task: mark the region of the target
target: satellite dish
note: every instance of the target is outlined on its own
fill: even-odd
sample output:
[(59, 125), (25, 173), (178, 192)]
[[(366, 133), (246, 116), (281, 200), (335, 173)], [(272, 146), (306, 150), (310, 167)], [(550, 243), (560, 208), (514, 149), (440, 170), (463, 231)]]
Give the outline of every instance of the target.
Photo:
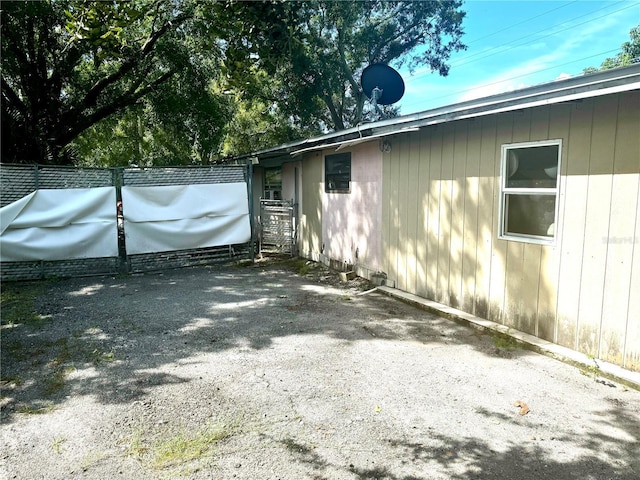
[(377, 63), (367, 66), (362, 73), (361, 80), (361, 85), (366, 96), (371, 99), (375, 106), (380, 105), (389, 105), (395, 103), (401, 99), (405, 91), (405, 85), (401, 76), (396, 70), (389, 66), (381, 63)]

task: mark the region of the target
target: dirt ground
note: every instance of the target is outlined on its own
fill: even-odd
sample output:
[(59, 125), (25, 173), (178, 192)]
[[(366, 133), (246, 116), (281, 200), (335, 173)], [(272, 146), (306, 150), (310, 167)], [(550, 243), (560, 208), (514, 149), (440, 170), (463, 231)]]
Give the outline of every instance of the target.
[(337, 274), (317, 265), (291, 261), (268, 261), (249, 266), (222, 266), (168, 271), (156, 274), (88, 278), (2, 285), (0, 479), (41, 479), (367, 479), (414, 480), (451, 479), (640, 479), (640, 391), (599, 379), (594, 370), (577, 368), (521, 348), (518, 344), (439, 317), (375, 292), (360, 294), (370, 288), (362, 279), (340, 284)]

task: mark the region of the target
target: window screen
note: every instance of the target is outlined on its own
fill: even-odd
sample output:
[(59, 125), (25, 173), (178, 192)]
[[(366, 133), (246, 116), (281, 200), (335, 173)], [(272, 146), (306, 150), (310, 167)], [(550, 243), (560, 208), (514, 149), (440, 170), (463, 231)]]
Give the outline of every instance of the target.
[(344, 153), (340, 154), (328, 155), (325, 158), (325, 192), (346, 193), (350, 193), (351, 169), (351, 153)]

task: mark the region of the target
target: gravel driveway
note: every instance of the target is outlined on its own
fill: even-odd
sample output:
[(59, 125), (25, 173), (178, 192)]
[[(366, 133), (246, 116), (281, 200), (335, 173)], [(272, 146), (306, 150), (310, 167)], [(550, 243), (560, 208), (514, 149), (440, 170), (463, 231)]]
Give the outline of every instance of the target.
[(378, 293), (358, 294), (369, 287), (358, 279), (342, 285), (335, 274), (316, 265), (290, 261), (270, 261), (244, 267), (230, 266), (178, 270), (140, 276), (91, 278), (2, 285), (2, 370), (0, 479), (314, 479), (510, 479), (640, 479), (640, 392), (606, 381), (597, 383), (593, 374), (524, 349), (514, 343), (430, 314)]

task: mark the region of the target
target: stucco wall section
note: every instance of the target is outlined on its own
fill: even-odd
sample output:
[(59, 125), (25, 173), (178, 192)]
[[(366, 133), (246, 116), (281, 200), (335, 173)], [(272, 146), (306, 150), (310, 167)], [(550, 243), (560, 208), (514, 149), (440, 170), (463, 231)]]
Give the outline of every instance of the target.
[[(342, 261), (376, 271), (381, 267), (382, 238), (381, 233), (382, 209), (382, 155), (377, 140), (351, 148), (351, 184), (350, 193), (326, 193), (323, 186), (323, 206), (322, 239), (325, 247), (324, 254), (332, 259)], [(322, 156), (330, 154), (334, 151), (325, 151)]]
[(301, 195), (299, 209), (299, 248), (301, 256), (315, 260), (319, 260), (321, 252), (322, 240), (322, 216), (323, 166), (321, 153), (315, 152), (305, 157), (302, 161), (301, 174)]
[(282, 165), (282, 199), (289, 201), (293, 200), (294, 204), (299, 203), (299, 196), (297, 191), (296, 193), (296, 186), (299, 185), (300, 179), (295, 176), (300, 174), (301, 162), (290, 162)]

